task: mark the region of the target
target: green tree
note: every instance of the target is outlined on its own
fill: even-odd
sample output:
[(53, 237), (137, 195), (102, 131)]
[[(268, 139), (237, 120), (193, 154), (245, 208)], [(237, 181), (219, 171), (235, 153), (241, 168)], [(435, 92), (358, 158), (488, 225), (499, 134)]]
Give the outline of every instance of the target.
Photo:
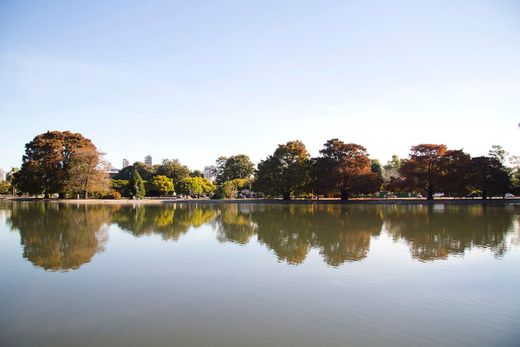
[(156, 173), (158, 175), (162, 175), (173, 179), (174, 184), (176, 184), (182, 180), (182, 179), (190, 176), (190, 171), (188, 167), (184, 165), (182, 165), (178, 159), (174, 159), (170, 160), (168, 159), (164, 159), (161, 164), (157, 166)]
[(204, 178), (203, 172), (202, 172), (199, 170), (194, 170), (190, 173), (190, 177), (199, 177)]
[(146, 193), (144, 185), (144, 182), (138, 170), (134, 170), (134, 171), (131, 176), (129, 182), (132, 196), (138, 199), (140, 199), (144, 197)]
[(131, 197), (132, 193), (130, 185), (129, 180), (122, 180), (112, 179), (111, 182), (111, 187), (114, 191), (119, 192), (121, 196), (127, 197)]
[(283, 200), (290, 200), (292, 195), (304, 192), (310, 180), (310, 156), (304, 144), (300, 141), (296, 140), (278, 146), (273, 155), (269, 156), (258, 164), (258, 168), (256, 174), (255, 189), (271, 196), (282, 195)]
[(85, 138), (80, 134), (67, 131), (49, 131), (45, 133), (38, 135), (30, 142), (25, 145), (25, 153), (22, 159), (22, 166), (19, 172), (16, 173), (14, 178), (16, 186), (23, 192), (33, 195), (44, 194), (46, 198), (53, 194), (57, 193), (64, 195), (65, 188), (69, 179), (69, 174), (73, 164), (71, 160), (73, 152), (79, 149), (90, 149), (96, 151), (96, 148), (90, 139)]
[(207, 179), (199, 177), (188, 177), (180, 180), (176, 187), (176, 191), (181, 194), (199, 197), (203, 195), (209, 195), (215, 190), (215, 186)]
[(215, 195), (217, 196), (215, 197), (220, 199), (224, 198), (231, 199), (236, 198), (240, 191), (245, 189), (249, 189), (250, 184), (250, 180), (246, 179), (236, 179), (229, 181), (227, 181), (217, 187)]
[(217, 160), (217, 177), (216, 179), (218, 184), (236, 179), (245, 179), (249, 178), (254, 174), (255, 168), (254, 164), (250, 160), (249, 156), (242, 154), (238, 154), (240, 155), (235, 155), (228, 158), (224, 157), (219, 157)]
[(158, 175), (158, 176), (153, 177), (151, 181), (149, 181), (150, 187), (150, 191), (157, 195), (169, 195), (173, 194), (174, 190), (174, 186), (173, 181), (172, 179), (162, 175)]
[(153, 176), (157, 174), (155, 168), (149, 165), (142, 162), (135, 162), (135, 163), (120, 170), (118, 174), (113, 178), (120, 180), (129, 180), (135, 170), (137, 170), (143, 180), (150, 180)]

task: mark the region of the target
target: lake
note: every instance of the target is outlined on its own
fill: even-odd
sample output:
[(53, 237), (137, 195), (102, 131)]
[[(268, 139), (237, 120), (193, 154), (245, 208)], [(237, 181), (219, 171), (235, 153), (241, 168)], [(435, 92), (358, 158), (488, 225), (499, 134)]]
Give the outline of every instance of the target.
[(0, 206), (0, 346), (520, 346), (520, 206), (441, 205), (232, 204), (96, 205), (83, 205), (24, 202), (3, 202)]

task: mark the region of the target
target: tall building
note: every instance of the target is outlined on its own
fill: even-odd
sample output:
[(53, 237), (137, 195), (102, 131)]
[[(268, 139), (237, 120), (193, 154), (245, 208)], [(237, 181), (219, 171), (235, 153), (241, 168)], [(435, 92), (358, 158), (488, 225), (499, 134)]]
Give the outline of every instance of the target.
[(0, 182), (4, 181), (5, 179), (5, 171), (0, 168)]
[(152, 156), (150, 155), (146, 155), (148, 156), (145, 156), (144, 160), (145, 164), (150, 165), (152, 165)]
[(130, 166), (129, 160), (127, 159), (123, 159), (122, 166), (123, 169), (129, 166)]

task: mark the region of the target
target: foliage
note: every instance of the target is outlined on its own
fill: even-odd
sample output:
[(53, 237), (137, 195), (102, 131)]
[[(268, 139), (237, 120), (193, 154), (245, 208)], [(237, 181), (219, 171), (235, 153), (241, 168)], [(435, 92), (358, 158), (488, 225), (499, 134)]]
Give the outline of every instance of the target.
[(251, 181), (247, 179), (236, 179), (227, 181), (217, 187), (215, 194), (215, 198), (221, 199), (225, 198), (230, 199), (236, 198), (238, 193), (242, 190), (250, 188)]
[[(45, 133), (38, 135), (30, 142), (25, 145), (25, 154), (22, 159), (22, 167), (14, 176), (14, 180), (17, 187), (23, 192), (32, 195), (44, 194), (47, 198), (52, 194), (58, 193), (63, 196), (69, 180), (71, 171), (78, 162), (74, 160), (73, 154), (80, 149), (97, 151), (93, 143), (88, 139), (77, 133), (54, 131), (49, 131)], [(98, 161), (94, 161), (88, 164), (96, 166)]]
[(135, 163), (120, 170), (118, 174), (113, 178), (120, 180), (129, 180), (133, 173), (133, 172), (137, 170), (143, 180), (150, 180), (156, 173), (154, 167), (151, 166), (142, 162), (135, 162)]
[(483, 199), (485, 199), (490, 196), (503, 195), (508, 192), (511, 187), (511, 180), (507, 171), (503, 164), (501, 162), (499, 158), (491, 156), (489, 157), (482, 156), (480, 157), (471, 158), (470, 185), (472, 189), (480, 193)]
[(180, 180), (176, 186), (176, 193), (197, 197), (204, 195), (208, 195), (212, 193), (215, 189), (215, 187), (212, 182), (207, 179), (199, 177), (187, 177)]
[(442, 144), (422, 144), (411, 147), (409, 159), (403, 161), (399, 171), (404, 180), (404, 184), (409, 190), (416, 191), (427, 194), (427, 199), (433, 199), (433, 194), (437, 192), (440, 187), (440, 180), (445, 168), (443, 164), (443, 157), (446, 153), (447, 147)]
[(273, 155), (269, 156), (258, 164), (258, 168), (256, 173), (255, 190), (259, 191), (272, 196), (282, 195), (284, 200), (290, 200), (292, 195), (303, 192), (310, 180), (310, 161), (309, 154), (304, 144), (300, 141), (290, 141), (285, 144), (278, 146)]
[(138, 170), (134, 170), (134, 171), (131, 176), (129, 182), (131, 195), (136, 198), (139, 199), (143, 198), (145, 196), (146, 190), (145, 192), (144, 182)]
[(255, 169), (254, 165), (248, 156), (243, 154), (238, 154), (240, 155), (235, 155), (228, 158), (224, 157), (219, 157), (217, 160), (217, 175), (216, 180), (218, 184), (222, 184), (222, 183), (236, 179), (246, 179), (251, 177), (254, 173)]
[(318, 193), (331, 194), (340, 194), (342, 200), (348, 199), (352, 194), (369, 193), (379, 190), (382, 182), (381, 168), (379, 162), (371, 162), (365, 148), (361, 145), (350, 143), (345, 143), (337, 139), (331, 139), (324, 144), (324, 148), (320, 152), (322, 156), (314, 160), (314, 170), (315, 189)]
[(7, 181), (0, 181), (0, 195), (6, 195), (11, 193), (12, 191), (11, 184)]
[(158, 176), (153, 177), (151, 181), (149, 181), (149, 185), (150, 187), (149, 191), (149, 195), (170, 195), (174, 193), (174, 186), (173, 181), (172, 179), (162, 175), (158, 175)]
[(66, 169), (67, 181), (65, 185), (65, 192), (72, 196), (81, 194), (83, 198), (87, 199), (90, 193), (94, 193), (100, 195), (105, 195), (109, 193), (109, 180), (107, 172), (104, 167), (100, 167), (100, 158), (101, 154), (95, 148), (89, 147), (85, 147), (83, 148), (77, 148), (71, 151), (68, 168)]
[(114, 191), (119, 192), (121, 196), (127, 197), (131, 197), (131, 192), (129, 180), (125, 180), (113, 179), (111, 181), (111, 187)]
[(199, 177), (204, 178), (203, 172), (199, 170), (194, 170), (190, 173), (190, 177)]
[(156, 174), (165, 176), (169, 178), (173, 179), (173, 183), (176, 184), (182, 180), (182, 179), (190, 176), (190, 171), (188, 167), (184, 165), (182, 165), (178, 159), (174, 159), (170, 160), (168, 159), (164, 159), (161, 164), (156, 166)]

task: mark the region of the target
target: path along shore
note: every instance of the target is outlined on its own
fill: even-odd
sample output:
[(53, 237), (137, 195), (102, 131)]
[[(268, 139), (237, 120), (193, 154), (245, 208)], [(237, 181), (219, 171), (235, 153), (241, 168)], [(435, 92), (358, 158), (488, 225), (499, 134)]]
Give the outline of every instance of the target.
[(117, 200), (107, 199), (54, 199), (9, 197), (7, 198), (0, 198), (0, 201), (47, 203), (74, 204), (110, 204), (153, 205), (184, 203), (193, 204), (224, 204), (228, 203), (251, 204), (351, 204), (368, 204), (391, 205), (427, 205), (434, 204), (457, 205), (503, 205), (507, 204), (520, 205), (520, 198), (496, 198), (484, 200), (480, 199), (468, 199), (438, 198), (434, 200), (427, 200), (423, 198), (393, 198), (389, 199), (377, 198), (355, 198), (347, 200), (331, 199), (309, 200), (311, 199), (297, 199), (288, 201), (279, 199), (186, 199), (164, 198), (147, 198), (138, 200), (128, 199), (121, 199)]

